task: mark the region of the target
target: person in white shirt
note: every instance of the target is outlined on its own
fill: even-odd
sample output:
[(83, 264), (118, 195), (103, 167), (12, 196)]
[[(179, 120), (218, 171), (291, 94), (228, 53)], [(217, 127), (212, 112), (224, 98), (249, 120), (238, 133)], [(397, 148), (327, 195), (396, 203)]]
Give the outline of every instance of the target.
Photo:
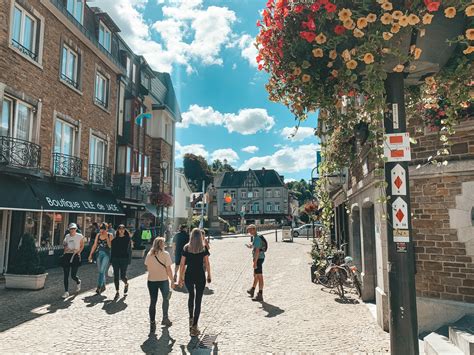
[(77, 276), (77, 272), (81, 262), (80, 256), (82, 251), (84, 248), (84, 239), (83, 235), (77, 232), (77, 226), (75, 223), (71, 223), (68, 228), (69, 232), (64, 239), (63, 243), (64, 249), (64, 253), (61, 259), (61, 263), (63, 268), (64, 274), (64, 285), (65, 291), (62, 297), (65, 298), (69, 297), (68, 287), (69, 285), (69, 274), (71, 274), (71, 277), (77, 284), (75, 292), (79, 292), (81, 288), (81, 280)]

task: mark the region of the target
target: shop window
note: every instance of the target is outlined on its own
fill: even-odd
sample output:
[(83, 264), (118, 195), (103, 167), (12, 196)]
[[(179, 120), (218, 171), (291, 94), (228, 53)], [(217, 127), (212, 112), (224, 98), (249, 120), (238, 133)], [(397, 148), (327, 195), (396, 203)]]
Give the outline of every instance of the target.
[(39, 235), (40, 217), (40, 213), (38, 212), (31, 212), (29, 211), (25, 213), (24, 233), (33, 236), (37, 247), (40, 245)]

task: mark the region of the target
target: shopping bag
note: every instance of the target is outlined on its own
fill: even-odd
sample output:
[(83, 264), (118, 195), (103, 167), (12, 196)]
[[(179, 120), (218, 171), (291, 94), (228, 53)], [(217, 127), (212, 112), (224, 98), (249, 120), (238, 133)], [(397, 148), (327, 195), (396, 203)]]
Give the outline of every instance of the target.
[(114, 276), (114, 272), (113, 267), (111, 264), (108, 269), (107, 275), (109, 276), (107, 277), (112, 277)]
[(147, 241), (151, 240), (152, 236), (152, 234), (150, 230), (143, 230), (141, 235), (141, 239)]

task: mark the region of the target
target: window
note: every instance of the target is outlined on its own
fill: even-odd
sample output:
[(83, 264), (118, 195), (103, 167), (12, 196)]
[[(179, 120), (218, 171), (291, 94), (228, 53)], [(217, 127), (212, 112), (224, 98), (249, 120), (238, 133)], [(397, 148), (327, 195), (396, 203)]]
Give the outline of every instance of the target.
[(24, 54), (35, 61), (38, 61), (37, 40), (39, 29), (38, 22), (36, 18), (16, 3), (13, 10), (12, 32), (11, 37), (11, 44), (23, 54)]
[(144, 172), (143, 176), (145, 177), (149, 176), (149, 157), (145, 155), (143, 159), (144, 159)]
[(90, 145), (89, 164), (92, 164), (101, 166), (105, 166), (105, 160), (107, 148), (107, 146), (106, 142), (98, 137), (93, 135), (91, 138)]
[(136, 81), (136, 73), (137, 67), (135, 63), (133, 63), (132, 70), (132, 82), (135, 83)]
[(107, 78), (103, 75), (97, 71), (96, 75), (95, 88), (95, 99), (96, 103), (105, 108), (107, 108), (108, 104), (108, 86), (109, 82)]
[(257, 202), (255, 202), (252, 207), (252, 211), (255, 213), (259, 213), (259, 203)]
[(266, 196), (267, 198), (271, 198), (272, 196), (272, 190), (268, 189), (267, 191), (266, 189)]
[(275, 203), (274, 205), (275, 209), (274, 207), (275, 212), (279, 212), (280, 210), (280, 203), (276, 202)]
[(126, 74), (129, 79), (131, 76), (131, 60), (127, 55), (126, 60)]
[(259, 191), (258, 190), (254, 190), (253, 196), (255, 197), (253, 198), (258, 198), (259, 196)]
[(236, 192), (235, 191), (231, 191), (230, 194), (232, 199), (235, 199), (236, 197)]
[(266, 210), (267, 212), (271, 212), (272, 210), (272, 204), (271, 202), (267, 202), (266, 205)]
[(253, 192), (251, 191), (249, 191), (247, 195), (247, 196), (249, 199), (253, 198)]
[(247, 198), (247, 191), (241, 191), (241, 198), (243, 199)]
[(166, 168), (163, 174), (164, 183), (168, 183), (169, 179), (169, 168)]
[(119, 102), (118, 123), (118, 135), (122, 136), (123, 134), (124, 121), (125, 97), (125, 85), (122, 83), (120, 83)]
[(126, 158), (126, 172), (127, 174), (131, 173), (131, 167), (132, 153), (132, 149), (129, 147), (127, 147)]
[(9, 98), (5, 96), (2, 105), (2, 114), (0, 124), (0, 135), (7, 136), (27, 141), (31, 141), (33, 136), (34, 121), (33, 108), (29, 105), (22, 101)]
[(61, 73), (61, 79), (74, 87), (74, 88), (78, 88), (78, 54), (72, 50), (72, 49), (65, 45), (64, 44), (62, 50)]
[(54, 153), (64, 154), (70, 156), (74, 155), (75, 149), (74, 150), (75, 144), (75, 128), (74, 126), (63, 121), (58, 119), (55, 124), (54, 147)]
[(274, 197), (279, 197), (277, 198), (281, 197), (281, 191), (279, 190), (275, 190)]
[(83, 1), (85, 0), (67, 0), (67, 10), (78, 22), (82, 24), (83, 22), (83, 10), (84, 6)]
[(100, 21), (99, 28), (99, 42), (107, 51), (111, 52), (111, 31), (101, 22)]
[(138, 158), (137, 163), (138, 167), (138, 171), (141, 175), (142, 171), (142, 163), (143, 155), (140, 153), (138, 153)]

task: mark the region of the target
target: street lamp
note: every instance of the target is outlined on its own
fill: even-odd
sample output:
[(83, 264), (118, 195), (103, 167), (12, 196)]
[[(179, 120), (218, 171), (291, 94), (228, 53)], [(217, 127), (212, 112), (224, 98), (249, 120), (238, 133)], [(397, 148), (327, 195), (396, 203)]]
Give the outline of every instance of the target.
[[(165, 174), (167, 170), (169, 165), (168, 161), (164, 160), (162, 160), (160, 164), (161, 174), (162, 187), (161, 190), (162, 194), (164, 194), (164, 186)], [(161, 211), (161, 215), (160, 232), (160, 236), (163, 236), (164, 216), (164, 208), (163, 203), (162, 201)]]

